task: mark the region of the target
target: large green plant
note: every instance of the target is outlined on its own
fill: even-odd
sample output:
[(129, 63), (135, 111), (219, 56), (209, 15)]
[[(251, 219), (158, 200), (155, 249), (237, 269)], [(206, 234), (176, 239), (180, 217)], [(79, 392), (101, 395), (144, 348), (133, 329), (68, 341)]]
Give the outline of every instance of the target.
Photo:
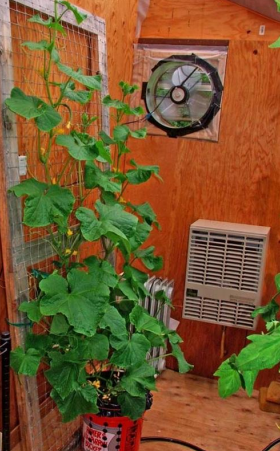
[(215, 375), (219, 377), (219, 394), (225, 398), (231, 395), (241, 388), (245, 389), (248, 395), (251, 396), (256, 378), (258, 374), (261, 370), (272, 368), (280, 363), (280, 322), (277, 318), (277, 314), (279, 310), (279, 306), (276, 301), (280, 293), (280, 273), (275, 276), (276, 293), (268, 304), (257, 308), (253, 313), (253, 317), (260, 315), (266, 324), (267, 333), (255, 334), (248, 337), (251, 343), (242, 349), (238, 356), (233, 355), (221, 364)]
[[(38, 283), (38, 296), (30, 302), (23, 302), (20, 307), (32, 323), (37, 324), (44, 334), (29, 333), (24, 347), (18, 347), (12, 352), (11, 366), (20, 375), (35, 376), (41, 363), (46, 365), (45, 376), (52, 387), (51, 396), (58, 406), (64, 421), (70, 421), (80, 414), (98, 412), (98, 399), (103, 402), (113, 400), (119, 403), (123, 414), (135, 419), (141, 416), (146, 407), (146, 392), (155, 388), (155, 371), (147, 354), (152, 346), (170, 346), (169, 355), (177, 357), (180, 372), (187, 372), (191, 367), (185, 360), (179, 345), (181, 338), (139, 305), (139, 301), (149, 294), (146, 289), (147, 274), (134, 266), (138, 259), (150, 271), (157, 271), (163, 266), (162, 258), (155, 255), (153, 246), (143, 247), (154, 226), (158, 227), (156, 216), (148, 202), (136, 205), (125, 201), (124, 196), (128, 185), (140, 185), (154, 176), (160, 179), (158, 166), (143, 166), (130, 159), (130, 170), (121, 170), (123, 157), (131, 152), (127, 143), (128, 139), (143, 139), (146, 135), (145, 128), (133, 132), (125, 123), (127, 116), (137, 116), (143, 113), (142, 107), (130, 108), (127, 99), (138, 87), (120, 82), (121, 100), (115, 100), (108, 96), (103, 99), (103, 105), (112, 109), (115, 123), (111, 137), (102, 130), (97, 138), (88, 133), (95, 118), (83, 113), (81, 127), (71, 126), (73, 101), (83, 106), (90, 102), (93, 92), (101, 90), (101, 76), (84, 75), (80, 69), (74, 69), (61, 63), (56, 43), (58, 33), (65, 33), (57, 8), (58, 3), (74, 14), (79, 25), (86, 17), (66, 1), (55, 1), (55, 17), (46, 20), (37, 15), (29, 20), (48, 29), (50, 38), (46, 41), (21, 43), (26, 49), (43, 52), (44, 65), (42, 72), (47, 100), (28, 95), (16, 86), (6, 101), (6, 106), (14, 113), (33, 122), (37, 130), (37, 142), (38, 164), (43, 166), (44, 179), (28, 178), (9, 190), (18, 197), (24, 197), (24, 212), (23, 223), (30, 228), (39, 228), (45, 232), (57, 256), (54, 273), (48, 274), (33, 270)], [(102, 240), (104, 255), (91, 255), (81, 262), (78, 251), (82, 243)], [(51, 164), (53, 151), (59, 146), (62, 154), (67, 154), (63, 168), (56, 173), (56, 165)], [(78, 187), (75, 191), (63, 186), (66, 174), (77, 174)], [(111, 254), (117, 249), (122, 256), (122, 266), (118, 273), (109, 261)], [(84, 202), (94, 190), (98, 193), (98, 199), (90, 209)], [(62, 83), (53, 80), (53, 67), (66, 77)], [(171, 302), (163, 292), (157, 292), (157, 300), (163, 305)], [(108, 163), (112, 169), (100, 170), (101, 163)], [(116, 378), (116, 371), (120, 371), (122, 376)], [(61, 123), (66, 124), (63, 132)], [(76, 87), (83, 84), (83, 90)]]

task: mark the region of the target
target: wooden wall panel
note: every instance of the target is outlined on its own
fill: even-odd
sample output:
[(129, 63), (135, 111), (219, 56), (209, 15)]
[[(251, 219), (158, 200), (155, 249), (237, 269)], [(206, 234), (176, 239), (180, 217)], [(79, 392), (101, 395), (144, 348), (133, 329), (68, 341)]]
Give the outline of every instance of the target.
[[(279, 271), (280, 208), (279, 204), (280, 156), (279, 150), (280, 86), (279, 75), (280, 63), (280, 51), (268, 49), (268, 43), (280, 36), (280, 25), (225, 0), (179, 0), (175, 3), (164, 0), (151, 0), (151, 6), (141, 34), (141, 38), (230, 39), (221, 121), (219, 143), (157, 137), (149, 137), (144, 146), (141, 142), (133, 144), (136, 149), (135, 160), (143, 164), (159, 164), (164, 183), (160, 184), (154, 179), (141, 189), (131, 189), (128, 196), (131, 201), (138, 202), (150, 200), (158, 215), (163, 230), (158, 234), (154, 234), (151, 240), (165, 259), (163, 274), (175, 280), (175, 317), (180, 321), (179, 332), (185, 340), (183, 347), (186, 356), (195, 366), (195, 374), (211, 377), (220, 362), (222, 328), (219, 326), (181, 319), (189, 227), (198, 218), (270, 226), (271, 232), (263, 298), (264, 304), (274, 292), (273, 279), (275, 273)], [(225, 342), (226, 356), (239, 351), (246, 341), (247, 331), (228, 327)], [(275, 371), (269, 371), (259, 378), (258, 385), (266, 383), (276, 375)], [(262, 38), (258, 34), (260, 24), (266, 24), (266, 35)], [(174, 362), (169, 362), (170, 367), (174, 367)]]
[[(275, 21), (269, 19), (254, 13), (238, 5), (225, 0), (180, 0), (176, 1), (164, 0), (151, 0), (150, 8), (147, 18), (144, 22), (142, 28), (141, 37), (204, 39), (217, 39), (266, 40), (272, 40), (278, 37), (279, 24)], [(259, 29), (260, 25), (266, 25), (266, 32), (264, 36), (259, 36)]]
[(121, 80), (129, 81), (131, 79), (133, 56), (133, 44), (135, 37), (135, 32), (138, 0), (97, 0), (93, 2), (92, 0), (72, 0), (72, 3), (92, 13), (105, 19), (106, 20), (107, 38), (108, 62), (109, 85), (109, 89), (112, 96), (118, 95), (117, 83)]

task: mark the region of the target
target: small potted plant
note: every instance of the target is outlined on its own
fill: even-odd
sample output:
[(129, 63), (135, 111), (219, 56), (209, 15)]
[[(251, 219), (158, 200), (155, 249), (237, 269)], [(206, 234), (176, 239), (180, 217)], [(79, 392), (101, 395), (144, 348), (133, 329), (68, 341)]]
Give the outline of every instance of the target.
[(275, 279), (276, 293), (267, 305), (256, 308), (252, 315), (255, 317), (260, 315), (266, 324), (266, 333), (253, 334), (247, 337), (251, 343), (244, 347), (238, 355), (233, 355), (222, 363), (214, 375), (219, 377), (218, 387), (220, 396), (225, 398), (233, 394), (241, 388), (245, 390), (250, 397), (253, 391), (255, 381), (260, 371), (266, 369), (270, 369), (276, 366), (280, 361), (280, 322), (277, 316), (279, 310), (279, 306), (276, 300), (279, 296), (280, 292), (280, 274), (276, 274)]
[[(140, 437), (141, 417), (151, 401), (149, 391), (155, 389), (155, 371), (148, 352), (152, 346), (170, 347), (168, 354), (177, 358), (180, 372), (187, 372), (191, 367), (185, 360), (179, 344), (182, 340), (175, 331), (169, 329), (140, 305), (138, 301), (149, 295), (145, 285), (148, 278), (147, 272), (139, 269), (138, 262), (149, 272), (162, 269), (162, 257), (154, 255), (154, 246), (145, 247), (145, 243), (153, 228), (158, 226), (156, 215), (148, 202), (136, 206), (125, 199), (128, 185), (137, 186), (153, 177), (160, 179), (158, 166), (141, 166), (131, 157), (128, 169), (122, 160), (130, 154), (127, 140), (146, 138), (146, 128), (133, 131), (126, 124), (128, 116), (143, 115), (142, 107), (131, 108), (127, 100), (137, 87), (120, 81), (121, 99), (116, 101), (108, 95), (102, 100), (103, 105), (111, 109), (115, 123), (111, 137), (102, 130), (96, 138), (91, 133), (91, 125), (97, 119), (83, 112), (81, 125), (74, 126), (72, 118), (73, 104), (86, 105), (91, 99), (93, 92), (101, 90), (101, 77), (87, 75), (62, 63), (56, 44), (57, 34), (65, 32), (57, 8), (58, 2), (75, 15), (78, 24), (87, 17), (68, 2), (55, 0), (55, 16), (46, 20), (36, 14), (30, 21), (49, 29), (50, 41), (22, 42), (26, 50), (44, 52), (44, 64), (42, 74), (47, 100), (28, 95), (15, 86), (5, 105), (17, 115), (31, 121), (37, 134), (38, 165), (42, 167), (43, 178), (28, 178), (9, 190), (17, 196), (23, 198), (23, 225), (41, 230), (56, 254), (53, 273), (47, 274), (33, 269), (33, 275), (37, 280), (37, 296), (29, 302), (23, 302), (19, 308), (37, 328), (27, 335), (25, 346), (14, 349), (11, 356), (11, 365), (17, 374), (34, 377), (43, 363), (45, 376), (52, 388), (51, 395), (66, 423), (81, 415), (86, 415), (84, 449), (89, 450), (98, 443), (102, 447), (109, 446), (109, 440), (118, 449), (124, 449), (128, 439), (137, 447)], [(83, 258), (80, 250), (85, 242), (102, 243), (102, 250), (96, 245), (96, 253)], [(51, 163), (54, 150), (60, 149), (64, 167), (57, 172), (56, 166)], [(69, 173), (77, 175), (77, 186), (74, 190), (65, 186)], [(51, 78), (53, 66), (65, 76), (65, 81), (60, 83)], [(157, 299), (162, 305), (171, 303), (164, 292), (157, 292)], [(116, 269), (111, 262), (115, 249), (121, 257)], [(97, 200), (87, 203), (88, 198)]]

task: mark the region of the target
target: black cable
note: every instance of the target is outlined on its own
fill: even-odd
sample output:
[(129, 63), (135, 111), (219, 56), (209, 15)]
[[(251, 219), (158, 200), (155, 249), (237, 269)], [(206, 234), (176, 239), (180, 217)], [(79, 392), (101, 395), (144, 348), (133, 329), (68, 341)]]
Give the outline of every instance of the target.
[[(160, 442), (166, 442), (178, 444), (182, 446), (187, 447), (193, 450), (198, 451), (205, 451), (205, 450), (197, 446), (182, 440), (164, 437), (158, 437), (155, 436), (151, 437), (143, 437), (141, 438), (141, 442), (157, 441)], [(273, 448), (276, 444), (280, 443), (280, 438), (277, 438), (265, 447), (262, 451), (268, 451)]]
[(276, 444), (280, 443), (280, 438), (277, 438), (264, 448), (262, 451), (268, 451), (273, 448)]
[(155, 442), (155, 441), (162, 442), (166, 442), (178, 444), (191, 449), (195, 451), (205, 451), (205, 450), (197, 446), (182, 440), (165, 437), (158, 437), (152, 436), (154, 437), (143, 437), (141, 438), (141, 442), (150, 442), (148, 441)]

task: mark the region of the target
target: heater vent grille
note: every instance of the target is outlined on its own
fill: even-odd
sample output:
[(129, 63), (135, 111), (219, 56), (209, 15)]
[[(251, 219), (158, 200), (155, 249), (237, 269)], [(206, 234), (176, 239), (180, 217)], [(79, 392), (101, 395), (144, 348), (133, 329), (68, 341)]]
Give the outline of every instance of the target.
[(263, 227), (203, 220), (199, 220), (191, 225), (190, 231), (185, 293), (183, 311), (183, 317), (198, 320), (250, 329), (255, 328), (255, 321), (252, 317), (252, 313), (260, 303), (266, 251), (269, 233), (269, 228)]
[(201, 284), (254, 292), (258, 292), (260, 279), (264, 242), (264, 238), (256, 238), (196, 230), (192, 230), (190, 245), (187, 281)]
[(254, 321), (251, 315), (256, 306), (243, 303), (239, 303), (223, 300), (207, 298), (187, 296), (184, 311), (184, 317), (192, 319), (231, 326), (237, 326), (242, 328), (251, 329), (254, 325)]

